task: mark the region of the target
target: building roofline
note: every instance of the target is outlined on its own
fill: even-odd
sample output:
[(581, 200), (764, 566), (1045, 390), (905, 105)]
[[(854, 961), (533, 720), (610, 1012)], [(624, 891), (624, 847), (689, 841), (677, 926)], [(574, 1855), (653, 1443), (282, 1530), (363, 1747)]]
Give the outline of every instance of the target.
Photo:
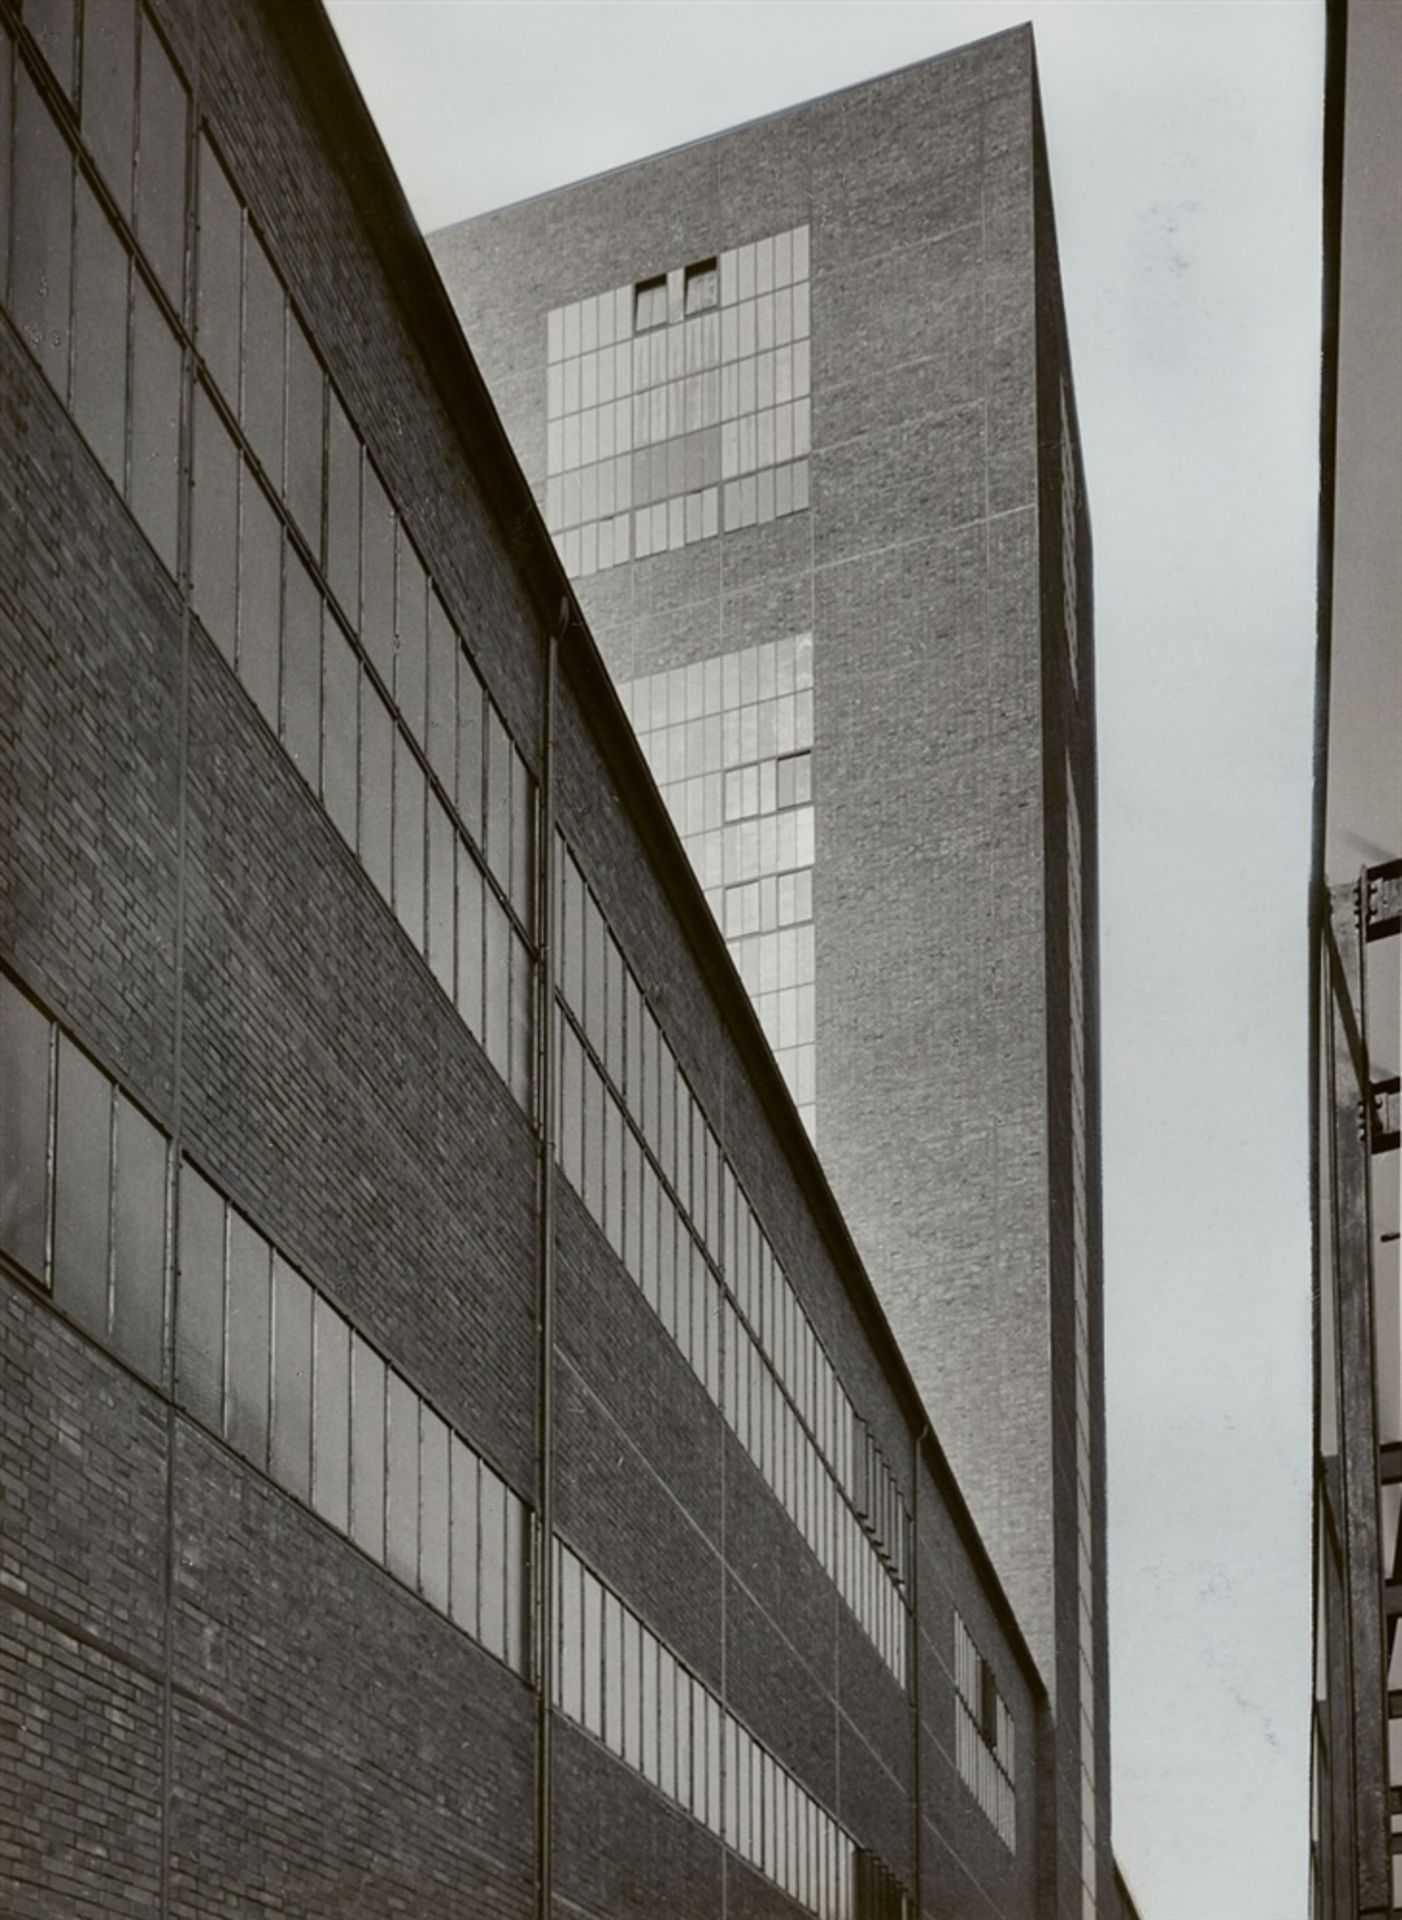
[(435, 239), (502, 214), (512, 213), (560, 195), (607, 181), (634, 170), (809, 111), (813, 107), (846, 98), (866, 89), (939, 64), (1001, 40), (1024, 37), (1035, 39), (1032, 21), (1025, 21), (940, 51), (873, 74), (859, 80), (679, 142), (675, 145), (530, 193), (433, 229), (430, 236)]
[(912, 1439), (944, 1500), (1008, 1642), (1037, 1700), (1049, 1692), (924, 1406), (840, 1208), (642, 752), (431, 255), (324, 5), (286, 6), (279, 0), (262, 0), (272, 33), (283, 46), (333, 162), (346, 181), (415, 343), (506, 537), (506, 546), (547, 633), (567, 614), (570, 642), (561, 648), (561, 665), (580, 695), (583, 713), (724, 1020), (750, 1072), (753, 1085), (909, 1426)]

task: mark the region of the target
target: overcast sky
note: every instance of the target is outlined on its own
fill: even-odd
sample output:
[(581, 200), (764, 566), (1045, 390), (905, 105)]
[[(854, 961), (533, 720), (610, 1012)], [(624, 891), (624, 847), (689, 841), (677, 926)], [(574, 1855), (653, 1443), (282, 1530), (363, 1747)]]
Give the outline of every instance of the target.
[(331, 13), (421, 224), (430, 229), (774, 110), (1030, 18), (1036, 28), (1095, 548), (1100, 709), (1110, 1591), (1116, 1852), (1147, 1920), (1304, 1920), (1308, 1834), (1310, 1354), (1305, 976), (1314, 592), (1322, 4), (1317, 0), (973, 0), (635, 0), (332, 0)]

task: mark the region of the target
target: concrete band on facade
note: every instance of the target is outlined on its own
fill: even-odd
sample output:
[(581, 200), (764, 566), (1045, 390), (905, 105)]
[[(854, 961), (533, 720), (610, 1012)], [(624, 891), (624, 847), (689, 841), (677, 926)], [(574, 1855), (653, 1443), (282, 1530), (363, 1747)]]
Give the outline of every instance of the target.
[[(323, 14), (218, 1), (20, 10), (0, 4), (0, 142), (5, 143), (2, 554), (4, 711), (15, 717), (4, 797), (0, 1026), (8, 1093), (0, 1247), (8, 1444), (0, 1686), (13, 1716), (0, 1903), (15, 1914), (281, 1910), (702, 1915), (1071, 1912), (1056, 1838), (1067, 1780), (1041, 1678), (935, 1436)], [(547, 982), (558, 832), (669, 1054), (707, 1178), (664, 1137), (602, 1105), (604, 1194), (555, 1160), (561, 1002)], [(614, 1244), (608, 1142), (616, 1127), (671, 1208), (699, 1297), (750, 1314), (769, 1437), (742, 1436), (723, 1368), (710, 1377)], [(792, 1357), (823, 1353), (894, 1489), (883, 1522), (841, 1463), (825, 1508), (776, 1434), (803, 1431)], [(878, 1582), (898, 1578), (908, 1653), (902, 1685), (801, 1529), (819, 1508), (853, 1515)], [(770, 1248), (751, 1308), (708, 1212), (722, 1156)]]

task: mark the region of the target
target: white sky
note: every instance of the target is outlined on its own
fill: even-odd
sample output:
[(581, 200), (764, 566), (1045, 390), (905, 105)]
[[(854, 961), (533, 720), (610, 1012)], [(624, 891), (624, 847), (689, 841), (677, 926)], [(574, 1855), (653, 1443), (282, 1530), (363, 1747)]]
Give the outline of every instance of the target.
[(1100, 724), (1112, 1679), (1115, 1849), (1147, 1920), (1299, 1920), (1307, 1911), (1311, 1411), (1305, 991), (1315, 547), (1322, 6), (1318, 0), (673, 0), (332, 0), (331, 13), (418, 217), (428, 230), (887, 70), (1031, 17), (1036, 28), (1095, 545)]

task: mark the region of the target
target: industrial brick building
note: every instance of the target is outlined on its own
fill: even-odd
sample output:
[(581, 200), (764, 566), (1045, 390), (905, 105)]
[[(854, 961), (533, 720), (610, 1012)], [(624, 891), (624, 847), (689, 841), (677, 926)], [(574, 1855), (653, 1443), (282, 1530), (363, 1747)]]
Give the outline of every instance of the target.
[[(1081, 1858), (1065, 1857), (1085, 1789), (1046, 1683), (976, 1529), (335, 41), (320, 9), (239, 0), (0, 0), (0, 1367), (0, 1908), (8, 1915), (632, 1915), (1056, 1917), (1082, 1913)], [(1099, 1823), (1095, 1912), (1123, 1910)], [(798, 642), (756, 675), (803, 672)], [(820, 1138), (841, 1138), (836, 1100), (821, 1105)], [(993, 57), (1025, 82), (1025, 46)]]
[(1110, 1879), (1098, 1089), (1094, 683), (1089, 535), (1031, 32), (1025, 28), (442, 231), (430, 244), (569, 574), (821, 1159), (1053, 1699), (1061, 1763), (1060, 1861), (1065, 1897), (1089, 1914)]

